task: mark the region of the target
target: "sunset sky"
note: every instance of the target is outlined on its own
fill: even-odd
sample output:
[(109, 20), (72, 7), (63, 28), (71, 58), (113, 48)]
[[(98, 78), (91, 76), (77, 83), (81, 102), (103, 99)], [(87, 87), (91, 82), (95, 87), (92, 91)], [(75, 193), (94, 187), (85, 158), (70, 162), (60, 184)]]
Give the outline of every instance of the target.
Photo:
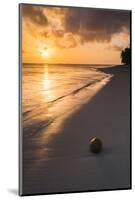
[(123, 48), (129, 46), (130, 34), (130, 11), (109, 10), (81, 8), (73, 8), (37, 6), (26, 5), (22, 5), (22, 57), (23, 63), (47, 63), (86, 64), (115, 64), (120, 63), (120, 53)]

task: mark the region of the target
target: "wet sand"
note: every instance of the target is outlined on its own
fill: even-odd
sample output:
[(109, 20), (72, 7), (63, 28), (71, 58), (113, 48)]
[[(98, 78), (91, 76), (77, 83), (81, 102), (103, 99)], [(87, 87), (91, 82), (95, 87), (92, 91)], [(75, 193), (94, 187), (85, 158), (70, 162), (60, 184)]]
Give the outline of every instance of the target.
[[(109, 74), (113, 74), (111, 81), (100, 90), (92, 99), (92, 100), (82, 107), (69, 118), (67, 118), (66, 122), (59, 132), (46, 148), (51, 149), (50, 156), (46, 159), (32, 159), (31, 154), (27, 155), (27, 159), (24, 158), (25, 162), (28, 162), (28, 167), (24, 167), (23, 173), (24, 177), (23, 182), (23, 194), (49, 193), (53, 193), (77, 191), (88, 191), (110, 189), (130, 189), (130, 66), (117, 66), (100, 70)], [(103, 143), (103, 151), (98, 155), (92, 154), (89, 150), (89, 140), (93, 137), (99, 137)], [(24, 145), (24, 152), (25, 150), (25, 143)]]

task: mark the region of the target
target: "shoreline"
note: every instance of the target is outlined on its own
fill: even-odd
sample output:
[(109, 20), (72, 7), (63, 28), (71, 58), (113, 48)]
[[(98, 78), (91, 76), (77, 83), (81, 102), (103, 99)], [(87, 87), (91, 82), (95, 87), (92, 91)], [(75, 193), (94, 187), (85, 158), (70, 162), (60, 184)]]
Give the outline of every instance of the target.
[[(107, 68), (97, 69), (99, 70), (114, 75), (109, 83), (102, 88), (90, 101), (82, 107), (66, 120), (64, 127), (51, 143), (49, 147), (52, 151), (50, 159), (40, 161), (35, 168), (34, 168), (26, 175), (24, 169), (24, 194), (37, 193), (66, 192), (71, 191), (96, 190), (126, 188), (130, 188), (130, 67), (121, 65)], [(102, 153), (98, 155), (95, 155), (89, 152), (89, 140), (93, 137), (99, 137), (103, 142), (104, 149)]]

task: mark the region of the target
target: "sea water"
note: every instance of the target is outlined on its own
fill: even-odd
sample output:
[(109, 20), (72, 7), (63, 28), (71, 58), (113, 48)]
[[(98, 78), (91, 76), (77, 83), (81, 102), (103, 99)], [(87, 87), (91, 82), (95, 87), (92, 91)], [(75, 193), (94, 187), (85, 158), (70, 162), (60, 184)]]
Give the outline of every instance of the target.
[(77, 110), (81, 108), (91, 100), (110, 80), (112, 76), (103, 72), (99, 68), (102, 66), (86, 65), (59, 65), (27, 64), (23, 64), (22, 67), (22, 131), (24, 146), (25, 157), (33, 156), (38, 152), (38, 160), (39, 158), (39, 151), (44, 159), (48, 151), (47, 146), (57, 135), (61, 133), (64, 127), (66, 120), (70, 118)]

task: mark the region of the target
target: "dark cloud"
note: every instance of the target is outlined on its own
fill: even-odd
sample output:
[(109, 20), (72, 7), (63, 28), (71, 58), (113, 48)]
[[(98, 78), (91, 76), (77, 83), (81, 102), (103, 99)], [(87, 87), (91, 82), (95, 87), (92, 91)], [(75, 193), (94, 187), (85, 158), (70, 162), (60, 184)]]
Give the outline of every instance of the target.
[(83, 13), (81, 9), (76, 9), (78, 10), (71, 8), (67, 8), (66, 12), (65, 13), (65, 24), (64, 22), (65, 30), (68, 32), (77, 33), (80, 28), (81, 22), (81, 17), (82, 13)]
[(47, 25), (48, 23), (47, 17), (43, 14), (43, 10), (42, 8), (37, 6), (23, 5), (22, 9), (22, 13), (23, 17), (25, 17), (32, 21), (33, 23), (43, 26)]
[(113, 34), (122, 32), (123, 28), (130, 29), (130, 11), (108, 10), (81, 8), (76, 9), (72, 8), (68, 8), (65, 19), (65, 31), (70, 32), (78, 34), (82, 37), (82, 42), (89, 41), (97, 40), (98, 41), (109, 41), (111, 38)]
[[(42, 31), (40, 31), (40, 27), (36, 27), (40, 32), (41, 36), (47, 39), (51, 40), (53, 36), (56, 38), (56, 45), (65, 48), (72, 48), (78, 45), (78, 43), (83, 44), (90, 41), (105, 42), (110, 42), (113, 35), (125, 31), (129, 35), (130, 27), (130, 11), (111, 10), (103, 9), (78, 8), (56, 8), (50, 7), (41, 6), (43, 7), (37, 6), (23, 5), (23, 17), (27, 18), (33, 23), (42, 27)], [(55, 22), (57, 18), (61, 21), (61, 26)], [(54, 24), (53, 26), (49, 20), (50, 15), (52, 21), (54, 17)], [(49, 29), (43, 28), (48, 25)], [(42, 12), (45, 10), (50, 12)], [(76, 36), (80, 36), (76, 39)]]

